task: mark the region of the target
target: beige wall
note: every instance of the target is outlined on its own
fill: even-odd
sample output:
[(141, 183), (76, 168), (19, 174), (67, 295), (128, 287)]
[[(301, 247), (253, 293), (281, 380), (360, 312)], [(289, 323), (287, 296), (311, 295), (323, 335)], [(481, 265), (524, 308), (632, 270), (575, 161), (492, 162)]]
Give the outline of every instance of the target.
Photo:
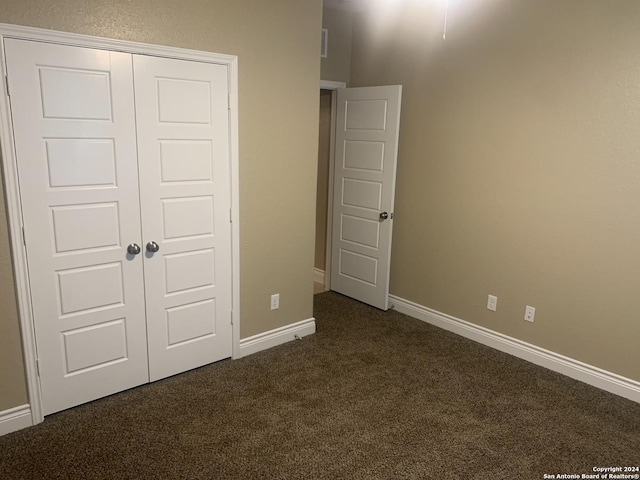
[[(172, 0), (68, 0), (62, 3), (43, 0), (3, 0), (0, 12), (0, 22), (40, 27), (92, 35), (239, 55), (240, 214), (241, 334), (243, 338), (312, 317), (312, 285), (318, 126), (319, 35), (322, 15), (322, 1), (274, 0), (267, 2), (260, 0), (194, 0), (187, 2)], [(3, 293), (0, 299), (0, 333), (10, 332), (13, 346), (17, 341), (15, 315), (6, 313), (16, 309), (12, 295)], [(0, 394), (0, 410), (24, 402), (24, 382), (5, 378), (3, 373), (3, 388)], [(280, 293), (280, 310), (270, 311), (270, 293)], [(0, 245), (1, 268), (5, 269), (7, 246)], [(16, 363), (16, 349), (10, 362)], [(4, 269), (0, 277), (5, 282)]]
[(9, 246), (8, 226), (6, 220), (3, 186), (0, 182), (0, 412), (10, 408), (28, 403), (26, 387), (19, 325), (16, 306), (11, 254)]
[(315, 267), (321, 270), (325, 270), (326, 264), (326, 249), (327, 221), (329, 174), (330, 146), (331, 106), (332, 92), (329, 90), (320, 90), (320, 97), (319, 128), (316, 203)]
[(352, 13), (330, 8), (324, 8), (323, 12), (322, 27), (328, 29), (328, 39), (327, 58), (321, 58), (321, 79), (330, 81), (349, 82), (351, 55)]
[[(392, 294), (618, 374), (640, 381), (640, 294), (640, 70), (638, 66), (640, 3), (636, 0), (463, 0), (450, 3), (446, 41), (442, 42), (443, 2), (406, 1), (364, 16), (354, 23), (354, 34), (351, 85), (404, 84), (391, 273)], [(526, 304), (536, 307), (535, 324), (522, 320)], [(498, 295), (498, 312), (486, 310), (487, 294)]]

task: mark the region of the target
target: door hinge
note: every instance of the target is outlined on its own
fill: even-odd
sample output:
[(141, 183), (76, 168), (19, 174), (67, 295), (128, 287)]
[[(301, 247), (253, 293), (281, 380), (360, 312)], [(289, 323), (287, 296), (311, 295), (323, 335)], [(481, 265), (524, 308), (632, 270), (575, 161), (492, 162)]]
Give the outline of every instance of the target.
[(231, 94), (228, 94), (228, 110), (231, 110)]
[(5, 82), (6, 86), (7, 96), (10, 97), (9, 83), (8, 79), (8, 75), (5, 75)]
[(232, 209), (229, 209), (229, 220), (231, 224), (233, 221), (232, 213)]
[(233, 325), (234, 324), (233, 319), (233, 311), (230, 311), (231, 325)]
[(40, 377), (40, 375), (39, 360), (37, 357), (36, 362), (36, 369), (38, 377)]
[(26, 247), (26, 237), (24, 227), (22, 227), (22, 233), (23, 243)]

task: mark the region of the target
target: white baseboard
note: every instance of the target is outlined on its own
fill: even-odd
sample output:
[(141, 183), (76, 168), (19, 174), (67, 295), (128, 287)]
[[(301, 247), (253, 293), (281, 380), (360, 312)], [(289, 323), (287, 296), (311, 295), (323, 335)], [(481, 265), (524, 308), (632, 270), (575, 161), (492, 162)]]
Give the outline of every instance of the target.
[(0, 412), (0, 436), (25, 428), (29, 427), (33, 425), (30, 405), (26, 404), (21, 406), (16, 407), (6, 410)]
[(619, 375), (519, 340), (440, 312), (390, 294), (389, 301), (397, 311), (503, 352), (507, 353), (575, 379), (604, 390), (640, 403), (640, 382)]
[(240, 340), (240, 357), (244, 357), (282, 344), (309, 335), (314, 334), (316, 330), (315, 320), (313, 317), (309, 319), (300, 321), (284, 327), (282, 327)]
[(317, 268), (314, 268), (314, 282), (319, 283), (323, 285), (325, 284), (325, 271)]

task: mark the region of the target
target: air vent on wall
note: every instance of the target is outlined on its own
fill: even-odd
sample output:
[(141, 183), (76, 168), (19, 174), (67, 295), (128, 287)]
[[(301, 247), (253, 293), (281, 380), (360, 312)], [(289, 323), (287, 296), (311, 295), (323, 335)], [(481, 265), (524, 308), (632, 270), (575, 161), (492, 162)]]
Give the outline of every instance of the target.
[(321, 44), (321, 57), (323, 58), (327, 58), (328, 40), (328, 29), (324, 28), (322, 29)]

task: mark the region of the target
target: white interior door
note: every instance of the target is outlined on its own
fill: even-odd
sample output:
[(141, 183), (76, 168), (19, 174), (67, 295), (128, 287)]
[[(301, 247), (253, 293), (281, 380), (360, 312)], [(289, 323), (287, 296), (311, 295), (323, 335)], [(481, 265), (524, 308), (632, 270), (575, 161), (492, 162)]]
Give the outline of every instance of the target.
[(331, 272), (331, 289), (383, 310), (388, 310), (389, 278), (397, 154), (402, 86), (380, 86), (376, 87), (338, 89), (335, 143), (335, 164), (334, 173)]
[(44, 410), (48, 414), (147, 382), (148, 378), (142, 256), (127, 254), (127, 244), (141, 244), (131, 55), (121, 53), (8, 39), (5, 47), (24, 222), (24, 227)]
[(144, 56), (134, 56), (134, 67), (143, 234), (145, 245), (154, 241), (159, 249), (156, 253), (145, 250), (146, 303), (150, 377), (152, 381), (231, 356), (232, 342), (231, 309), (231, 262), (229, 124), (227, 70), (226, 66)]

